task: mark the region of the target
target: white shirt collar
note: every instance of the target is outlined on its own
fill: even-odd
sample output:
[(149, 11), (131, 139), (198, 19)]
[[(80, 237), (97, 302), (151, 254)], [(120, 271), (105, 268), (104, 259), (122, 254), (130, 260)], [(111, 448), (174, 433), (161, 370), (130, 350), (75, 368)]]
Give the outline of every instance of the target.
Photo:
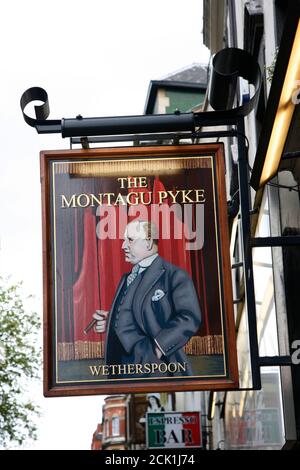
[(141, 268), (145, 268), (149, 267), (158, 256), (158, 253), (154, 253), (156, 254), (150, 256), (146, 258), (145, 258), (138, 263), (140, 267)]

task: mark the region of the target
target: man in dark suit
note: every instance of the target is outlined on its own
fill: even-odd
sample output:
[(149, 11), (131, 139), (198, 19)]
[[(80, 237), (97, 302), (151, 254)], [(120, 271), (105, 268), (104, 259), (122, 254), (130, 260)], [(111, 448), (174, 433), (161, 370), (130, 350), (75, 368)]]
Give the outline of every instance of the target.
[[(105, 353), (105, 362), (110, 368), (114, 365), (130, 365), (131, 377), (171, 376), (193, 375), (188, 359), (184, 352), (183, 348), (190, 338), (197, 333), (201, 322), (201, 314), (197, 294), (192, 280), (186, 271), (164, 260), (158, 253), (158, 238), (154, 224), (144, 221), (133, 221), (127, 225), (122, 248), (125, 254), (125, 259), (133, 265), (132, 271), (122, 277), (116, 292), (110, 311), (97, 311), (94, 315), (96, 322), (95, 330), (100, 333), (107, 331)], [(132, 364), (150, 364), (156, 367), (139, 369), (136, 374), (132, 374)], [(124, 373), (120, 375), (109, 375), (113, 378), (129, 378), (128, 374)], [(182, 364), (178, 371), (175, 365), (172, 370), (171, 364)]]

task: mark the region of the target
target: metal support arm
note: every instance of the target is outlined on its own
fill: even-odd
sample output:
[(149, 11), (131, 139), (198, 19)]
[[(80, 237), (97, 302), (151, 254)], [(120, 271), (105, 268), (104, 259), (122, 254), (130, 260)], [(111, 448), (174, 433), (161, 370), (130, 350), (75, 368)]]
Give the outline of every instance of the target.
[[(237, 116), (242, 116), (244, 112), (243, 108), (195, 113), (184, 113), (176, 112), (173, 114), (149, 115), (125, 116), (99, 117), (85, 118), (79, 115), (75, 118), (63, 118), (60, 120), (47, 120), (50, 111), (47, 92), (43, 89), (38, 87), (34, 87), (25, 91), (22, 96), (20, 103), (24, 119), (27, 124), (36, 129), (39, 134), (57, 133), (61, 133), (62, 137), (76, 137), (97, 136), (139, 134), (146, 134), (173, 132), (189, 132), (194, 133), (198, 127), (209, 126), (222, 126), (235, 125)], [(36, 118), (32, 118), (25, 113), (25, 109), (27, 105), (36, 100), (42, 101), (44, 104), (34, 107)]]

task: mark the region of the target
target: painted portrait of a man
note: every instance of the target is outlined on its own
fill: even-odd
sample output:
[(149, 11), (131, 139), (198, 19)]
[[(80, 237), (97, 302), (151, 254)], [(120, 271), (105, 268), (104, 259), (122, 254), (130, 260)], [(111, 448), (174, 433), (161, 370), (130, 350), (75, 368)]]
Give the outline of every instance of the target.
[[(186, 271), (175, 266), (159, 256), (157, 228), (150, 222), (137, 220), (128, 224), (125, 231), (122, 247), (126, 261), (132, 264), (132, 271), (122, 276), (113, 301), (110, 311), (97, 311), (94, 315), (96, 322), (95, 330), (101, 333), (107, 331), (105, 351), (105, 363), (109, 366), (124, 364), (141, 365), (130, 377), (136, 376), (141, 377), (165, 375), (173, 376), (176, 370), (176, 375), (193, 375), (192, 369), (183, 348), (190, 338), (197, 333), (201, 322), (201, 314), (197, 294), (192, 280)], [(173, 368), (164, 367), (165, 364), (179, 364)], [(151, 365), (147, 371), (145, 364)], [(153, 364), (158, 365), (153, 369)]]

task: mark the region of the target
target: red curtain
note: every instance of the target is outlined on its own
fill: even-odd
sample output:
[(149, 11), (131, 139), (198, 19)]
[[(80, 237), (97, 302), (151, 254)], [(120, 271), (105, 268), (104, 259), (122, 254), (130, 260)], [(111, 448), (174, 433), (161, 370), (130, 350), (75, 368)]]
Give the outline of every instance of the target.
[[(99, 290), (100, 282), (100, 275), (98, 267), (98, 259), (96, 235), (96, 220), (94, 215), (90, 209), (86, 209), (84, 215), (83, 224), (84, 222), (84, 241), (82, 265), (80, 274), (73, 287), (73, 301), (74, 323), (74, 341), (85, 341), (88, 337), (84, 333), (84, 329), (92, 319), (92, 315), (96, 310), (100, 308), (100, 294)], [(99, 341), (99, 335), (92, 330), (89, 333), (88, 339), (91, 341)]]
[[(109, 310), (118, 284), (122, 275), (131, 269), (131, 265), (125, 262), (121, 246), (124, 241), (118, 237), (120, 226), (119, 205), (115, 209), (117, 223), (115, 239), (108, 238), (104, 240), (96, 238), (96, 227), (98, 219), (91, 209), (85, 209), (83, 217), (83, 240), (81, 270), (78, 278), (73, 285), (73, 299), (69, 300), (73, 302), (74, 325), (73, 331), (74, 351), (74, 357), (77, 359), (81, 358), (98, 357), (100, 348), (91, 350), (90, 345), (101, 343), (101, 351), (103, 351), (104, 334), (100, 336), (91, 329), (86, 336), (84, 330), (91, 320), (94, 312), (99, 309)], [(193, 277), (198, 294), (204, 320), (200, 333), (205, 336), (209, 333), (208, 311), (206, 301), (206, 290), (204, 272), (203, 250), (195, 251), (189, 251), (185, 249), (186, 241), (183, 236), (177, 240), (173, 238), (164, 240), (160, 236), (159, 245), (159, 255), (168, 261), (184, 269)], [(74, 270), (77, 271), (76, 267), (80, 264), (78, 260), (78, 234), (81, 229), (75, 214), (74, 227), (75, 231), (73, 247), (74, 251)], [(154, 178), (152, 190), (149, 186), (148, 191), (153, 193), (152, 204), (158, 203), (158, 191), (165, 191), (165, 187), (158, 177)], [(183, 223), (176, 215), (171, 217), (171, 233), (184, 233), (185, 228)], [(67, 341), (64, 337), (64, 331), (61, 331), (61, 342)], [(141, 189), (134, 188), (135, 193), (141, 191), (145, 192), (145, 188)], [(148, 216), (150, 218), (151, 205), (147, 206)], [(171, 201), (165, 200), (163, 204), (170, 204)], [(145, 212), (145, 206), (140, 208)], [(64, 310), (64, 316), (68, 313)], [(63, 263), (63, 256), (60, 261)]]

